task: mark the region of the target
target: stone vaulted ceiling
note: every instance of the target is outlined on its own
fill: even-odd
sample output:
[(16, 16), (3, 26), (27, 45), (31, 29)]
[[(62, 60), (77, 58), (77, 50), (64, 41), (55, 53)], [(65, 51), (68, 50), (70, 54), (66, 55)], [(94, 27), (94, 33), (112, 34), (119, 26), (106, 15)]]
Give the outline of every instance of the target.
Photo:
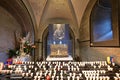
[(37, 36), (41, 36), (43, 32), (46, 28), (47, 25), (53, 23), (66, 23), (70, 24), (71, 28), (75, 34), (75, 35), (79, 35), (79, 29), (82, 17), (84, 12), (86, 8), (88, 3), (91, 0), (0, 0), (0, 6), (4, 7), (6, 10), (12, 14), (23, 28), (23, 32), (28, 32), (30, 29), (31, 31), (33, 26), (34, 28), (36, 37)]
[(47, 24), (55, 22), (56, 23), (67, 23), (78, 26), (79, 28), (80, 24), (81, 21), (82, 17), (82, 16), (89, 1), (90, 0), (29, 0), (27, 1), (31, 4), (30, 5), (32, 8), (35, 18), (37, 25), (38, 28), (40, 24)]

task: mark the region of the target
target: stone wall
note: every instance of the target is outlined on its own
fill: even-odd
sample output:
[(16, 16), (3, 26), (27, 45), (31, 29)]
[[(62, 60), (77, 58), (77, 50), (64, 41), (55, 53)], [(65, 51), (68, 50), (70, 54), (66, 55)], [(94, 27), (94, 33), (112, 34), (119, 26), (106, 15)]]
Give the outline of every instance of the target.
[(18, 23), (12, 15), (11, 17), (11, 14), (4, 9), (5, 8), (0, 7), (0, 62), (3, 61), (4, 63), (7, 58), (7, 54), (6, 56), (7, 52), (7, 50), (8, 50), (15, 47), (14, 43), (15, 45), (15, 39), (14, 32), (16, 31), (21, 32), (21, 27)]
[(93, 6), (93, 5), (96, 3), (92, 0), (91, 1), (88, 5), (88, 7), (87, 7), (82, 20), (79, 32), (80, 32), (80, 37), (79, 35), (80, 39), (80, 44), (79, 42), (80, 48), (80, 54), (79, 52), (81, 59), (82, 57), (82, 61), (93, 61), (102, 60), (106, 60), (107, 55), (108, 56), (112, 56), (114, 57), (114, 61), (119, 64), (120, 64), (120, 47), (90, 47), (90, 24), (89, 19), (90, 21), (90, 16), (91, 10)]
[(79, 45), (81, 46), (80, 49), (80, 54), (83, 62), (84, 61), (95, 61), (102, 60), (106, 60), (106, 57), (109, 56), (113, 56), (114, 57), (114, 61), (119, 64), (120, 64), (120, 48), (112, 47), (91, 47), (89, 46), (89, 42), (85, 42)]

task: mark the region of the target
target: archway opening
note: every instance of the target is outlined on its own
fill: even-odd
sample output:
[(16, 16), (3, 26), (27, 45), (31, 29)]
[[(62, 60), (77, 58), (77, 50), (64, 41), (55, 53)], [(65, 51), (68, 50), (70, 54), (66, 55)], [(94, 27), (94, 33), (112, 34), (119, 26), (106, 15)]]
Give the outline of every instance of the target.
[[(42, 52), (41, 56), (43, 56), (42, 59), (42, 60), (46, 60), (46, 59), (48, 55), (48, 48), (47, 50), (48, 45), (47, 44), (48, 40), (49, 28), (48, 27), (44, 30), (42, 38), (43, 43), (42, 44), (42, 51), (40, 52)], [(75, 37), (73, 32), (71, 28), (69, 28), (68, 33), (69, 31), (69, 36), (71, 43), (72, 46), (71, 51), (72, 51), (70, 55), (74, 58), (75, 52)], [(70, 27), (70, 26), (69, 25), (69, 27)]]

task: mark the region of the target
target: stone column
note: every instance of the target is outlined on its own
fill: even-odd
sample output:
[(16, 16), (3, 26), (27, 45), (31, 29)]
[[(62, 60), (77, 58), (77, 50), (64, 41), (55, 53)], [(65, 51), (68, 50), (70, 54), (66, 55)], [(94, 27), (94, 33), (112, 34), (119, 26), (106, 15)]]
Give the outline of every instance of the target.
[(80, 61), (81, 56), (80, 58), (80, 54), (79, 43), (76, 38), (75, 41), (75, 54), (72, 56), (76, 59), (78, 57)]
[(41, 60), (42, 58), (42, 53), (43, 55), (42, 50), (42, 41), (39, 40), (35, 42), (36, 47), (35, 52), (35, 60)]
[(39, 56), (38, 56), (41, 61), (42, 59), (43, 56), (44, 58), (43, 53), (43, 46), (42, 48), (43, 43), (41, 41), (39, 44)]

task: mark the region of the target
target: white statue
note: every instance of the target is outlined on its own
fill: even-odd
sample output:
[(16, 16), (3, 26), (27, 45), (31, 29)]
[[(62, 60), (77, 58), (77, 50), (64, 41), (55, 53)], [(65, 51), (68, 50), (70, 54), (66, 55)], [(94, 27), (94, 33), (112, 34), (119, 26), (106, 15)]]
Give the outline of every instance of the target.
[(27, 36), (22, 38), (20, 38), (20, 56), (24, 56), (25, 55), (24, 48), (25, 42), (28, 41), (28, 40), (30, 36), (30, 32), (28, 32)]
[(56, 29), (55, 30), (53, 34), (53, 36), (57, 39), (61, 39), (59, 40), (63, 39), (65, 34), (64, 33), (64, 26), (63, 26), (60, 24), (55, 24)]

